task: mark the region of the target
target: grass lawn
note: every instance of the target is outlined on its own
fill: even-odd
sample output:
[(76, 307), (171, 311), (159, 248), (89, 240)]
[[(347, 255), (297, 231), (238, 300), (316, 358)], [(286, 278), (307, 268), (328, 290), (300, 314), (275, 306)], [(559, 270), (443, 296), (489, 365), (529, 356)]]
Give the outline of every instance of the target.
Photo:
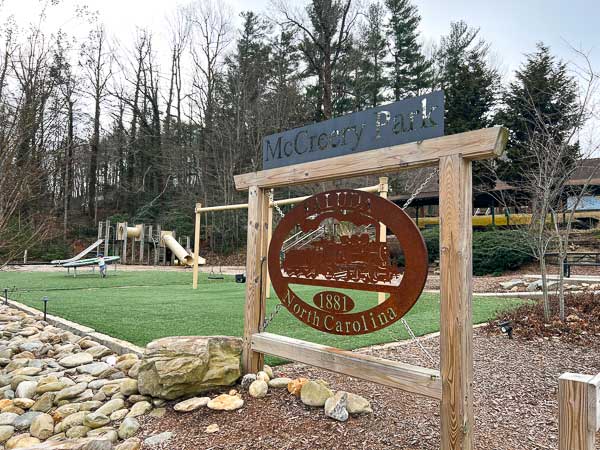
[[(0, 272), (0, 289), (17, 287), (8, 297), (38, 309), (42, 309), (41, 297), (49, 296), (48, 313), (94, 328), (98, 331), (142, 346), (154, 339), (166, 336), (183, 335), (223, 335), (242, 336), (245, 284), (234, 283), (233, 277), (225, 276), (225, 280), (208, 280), (206, 274), (201, 274), (199, 289), (195, 292), (191, 286), (191, 272), (155, 271), (114, 271), (110, 269), (108, 278), (102, 279), (90, 272), (82, 272), (75, 278), (56, 272), (44, 273)], [(400, 322), (374, 333), (358, 336), (339, 336), (327, 334), (307, 327), (283, 308), (267, 330), (270, 332), (347, 349), (351, 349), (408, 338), (408, 334)], [(439, 331), (439, 296), (435, 294), (424, 294), (405, 317), (417, 336)], [(494, 317), (496, 312), (514, 307), (523, 302), (517, 299), (476, 297), (473, 302), (473, 323), (484, 322)], [(357, 310), (367, 309), (376, 304), (376, 293), (355, 292), (350, 294), (356, 303)], [(307, 303), (311, 301), (315, 287), (303, 286), (294, 289)], [(267, 315), (273, 310), (278, 302), (274, 293), (268, 302)]]

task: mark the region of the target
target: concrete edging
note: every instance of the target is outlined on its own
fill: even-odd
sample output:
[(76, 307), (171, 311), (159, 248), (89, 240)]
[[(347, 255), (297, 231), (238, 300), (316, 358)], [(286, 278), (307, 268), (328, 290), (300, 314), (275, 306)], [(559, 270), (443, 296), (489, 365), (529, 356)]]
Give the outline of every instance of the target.
[[(56, 327), (73, 333), (83, 337), (89, 337), (100, 344), (105, 346), (117, 354), (133, 353), (141, 357), (144, 355), (144, 349), (127, 341), (112, 337), (101, 333), (92, 328), (49, 314), (47, 314), (46, 322)], [(8, 298), (8, 305), (26, 313), (40, 320), (43, 320), (43, 312)], [(5, 298), (0, 295), (0, 299), (4, 302)]]

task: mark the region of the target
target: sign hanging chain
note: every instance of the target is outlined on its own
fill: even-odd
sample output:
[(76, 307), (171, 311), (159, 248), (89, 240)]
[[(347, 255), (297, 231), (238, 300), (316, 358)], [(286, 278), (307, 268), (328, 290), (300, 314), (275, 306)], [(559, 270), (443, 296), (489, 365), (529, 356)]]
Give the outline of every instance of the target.
[[(421, 184), (411, 195), (406, 201), (403, 206), (401, 210), (405, 210), (431, 181), (439, 172), (439, 167), (436, 167), (426, 178)], [(413, 331), (406, 320), (402, 317), (401, 321), (412, 340), (416, 342), (422, 351), (429, 359), (433, 365), (436, 365), (436, 361), (423, 345), (420, 340), (416, 337)]]
[(415, 341), (423, 352), (429, 359), (433, 365), (436, 365), (436, 361), (429, 351), (425, 348), (421, 342), (416, 336), (410, 327), (407, 321), (403, 318), (400, 319), (402, 323), (406, 329), (411, 339)]
[(427, 177), (423, 182), (413, 193), (406, 201), (402, 207), (402, 210), (405, 210), (407, 208), (429, 183), (439, 172), (439, 168), (435, 168)]

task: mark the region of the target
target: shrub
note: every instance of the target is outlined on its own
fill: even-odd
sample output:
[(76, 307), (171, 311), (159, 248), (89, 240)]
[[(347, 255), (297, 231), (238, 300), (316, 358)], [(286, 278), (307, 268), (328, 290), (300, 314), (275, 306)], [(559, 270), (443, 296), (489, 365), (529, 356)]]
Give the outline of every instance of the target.
[[(491, 274), (498, 275), (507, 270), (514, 270), (534, 260), (528, 251), (528, 247), (523, 233), (517, 230), (491, 230), (487, 231), (474, 231), (473, 236), (473, 275), (484, 275)], [(431, 227), (421, 231), (427, 247), (430, 263), (439, 260), (439, 227)]]

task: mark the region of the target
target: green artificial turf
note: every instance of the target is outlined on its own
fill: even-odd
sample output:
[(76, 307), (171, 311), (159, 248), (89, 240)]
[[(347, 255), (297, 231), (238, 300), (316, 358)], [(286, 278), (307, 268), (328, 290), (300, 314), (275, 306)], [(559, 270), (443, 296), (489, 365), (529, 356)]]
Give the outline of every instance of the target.
[[(208, 280), (206, 274), (201, 274), (198, 291), (191, 288), (191, 272), (155, 271), (114, 271), (110, 267), (106, 280), (88, 271), (81, 271), (76, 278), (57, 272), (0, 272), (0, 289), (17, 287), (8, 297), (42, 310), (42, 296), (49, 296), (48, 313), (94, 328), (98, 331), (142, 346), (154, 339), (166, 336), (185, 335), (224, 335), (241, 336), (243, 329), (244, 295), (245, 284), (236, 284), (230, 275), (223, 280)], [(355, 336), (340, 336), (327, 334), (313, 329), (296, 319), (283, 307), (267, 330), (270, 332), (346, 349), (351, 349), (408, 338), (408, 334), (400, 322), (371, 334)], [(439, 331), (439, 295), (424, 293), (405, 317), (417, 336)], [(475, 297), (473, 303), (473, 323), (481, 323), (493, 318), (497, 311), (515, 307), (523, 303), (518, 299)], [(368, 309), (376, 304), (376, 293), (349, 291), (356, 304), (356, 310)], [(306, 301), (312, 303), (312, 295), (318, 288), (307, 286), (294, 286), (295, 291)], [(267, 305), (267, 316), (278, 302), (274, 293)]]

